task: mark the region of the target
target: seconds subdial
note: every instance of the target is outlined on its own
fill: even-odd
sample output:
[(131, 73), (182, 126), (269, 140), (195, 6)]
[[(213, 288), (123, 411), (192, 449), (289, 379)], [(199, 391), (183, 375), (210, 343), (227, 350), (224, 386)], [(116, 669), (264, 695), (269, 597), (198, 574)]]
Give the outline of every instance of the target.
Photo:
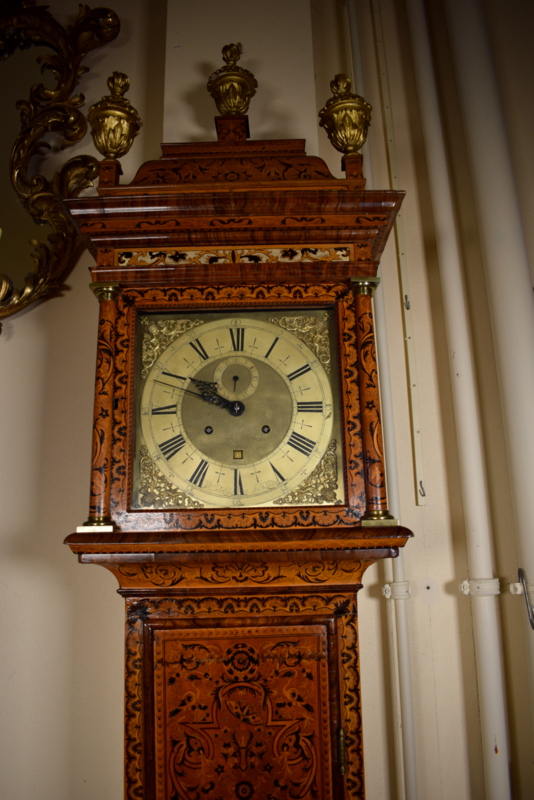
[(259, 373), (257, 368), (251, 360), (241, 356), (234, 356), (221, 360), (214, 371), (214, 379), (217, 384), (217, 390), (219, 394), (229, 400), (243, 400), (254, 394), (258, 387), (259, 383)]

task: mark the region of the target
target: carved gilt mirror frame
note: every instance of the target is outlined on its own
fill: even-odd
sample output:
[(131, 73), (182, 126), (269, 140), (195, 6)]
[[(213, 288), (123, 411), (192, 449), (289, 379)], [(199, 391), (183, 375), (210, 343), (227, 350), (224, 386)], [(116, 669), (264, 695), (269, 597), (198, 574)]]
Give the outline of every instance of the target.
[(9, 265), (4, 263), (0, 247), (0, 320), (20, 311), (35, 301), (58, 291), (64, 278), (83, 248), (72, 223), (62, 204), (63, 199), (77, 196), (82, 189), (91, 186), (98, 173), (98, 161), (94, 156), (78, 155), (70, 159), (49, 179), (39, 172), (42, 162), (34, 158), (51, 147), (45, 138), (51, 133), (60, 138), (63, 149), (79, 142), (87, 132), (87, 121), (80, 109), (84, 102), (83, 94), (74, 92), (81, 75), (89, 70), (81, 61), (92, 50), (116, 39), (120, 29), (119, 17), (110, 9), (102, 7), (93, 9), (81, 4), (75, 22), (65, 28), (51, 15), (46, 6), (37, 5), (34, 0), (0, 2), (0, 59), (6, 60), (17, 51), (35, 47), (46, 47), (47, 51), (36, 59), (42, 72), (52, 76), (55, 86), (49, 88), (40, 82), (31, 87), (28, 100), (19, 100), (16, 105), (20, 116), (20, 131), (15, 140), (10, 158), (9, 170), (10, 180), (19, 202), (36, 223), (45, 223), (51, 230), (45, 243), (31, 238), (33, 264), (20, 287), (9, 273)]

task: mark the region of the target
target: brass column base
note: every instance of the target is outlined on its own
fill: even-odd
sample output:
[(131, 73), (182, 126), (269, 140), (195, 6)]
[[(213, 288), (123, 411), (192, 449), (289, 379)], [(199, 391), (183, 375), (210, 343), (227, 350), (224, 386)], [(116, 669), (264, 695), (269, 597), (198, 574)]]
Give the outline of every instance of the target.
[(363, 516), (360, 523), (364, 527), (397, 526), (401, 523), (391, 515), (387, 509), (384, 510), (370, 511)]

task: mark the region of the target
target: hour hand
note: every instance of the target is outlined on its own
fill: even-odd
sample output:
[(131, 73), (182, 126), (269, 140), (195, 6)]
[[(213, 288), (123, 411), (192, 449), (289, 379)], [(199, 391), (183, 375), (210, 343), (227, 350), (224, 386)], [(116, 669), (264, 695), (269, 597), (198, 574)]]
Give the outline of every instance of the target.
[(226, 409), (230, 409), (231, 402), (217, 393), (218, 384), (215, 382), (204, 381), (194, 378), (190, 378), (191, 382), (195, 385), (201, 397), (208, 402)]
[(208, 402), (228, 410), (232, 416), (241, 416), (245, 410), (244, 404), (240, 401), (231, 401), (223, 397), (217, 393), (218, 384), (215, 382), (202, 381), (191, 377), (191, 381), (199, 391), (201, 397)]

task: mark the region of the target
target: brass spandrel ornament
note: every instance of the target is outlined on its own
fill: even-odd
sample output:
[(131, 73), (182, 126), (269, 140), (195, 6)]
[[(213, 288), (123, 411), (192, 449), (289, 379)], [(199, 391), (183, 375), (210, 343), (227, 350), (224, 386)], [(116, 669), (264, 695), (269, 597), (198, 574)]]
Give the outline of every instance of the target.
[(241, 53), (238, 44), (229, 44), (222, 48), (223, 59), (226, 65), (215, 71), (210, 77), (207, 84), (207, 89), (215, 101), (220, 115), (225, 116), (237, 116), (246, 114), (251, 100), (255, 93), (258, 85), (254, 75), (249, 71), (237, 65)]
[(173, 320), (162, 320), (154, 321), (149, 317), (143, 317), (140, 322), (144, 327), (144, 331), (142, 343), (142, 360), (143, 368), (141, 374), (142, 379), (146, 379), (153, 365), (159, 356), (173, 341), (191, 328), (202, 324), (202, 320), (191, 320), (187, 319)]
[(269, 317), (268, 321), (281, 327), (297, 335), (312, 351), (316, 355), (328, 375), (330, 372), (331, 362), (331, 358), (328, 327), (328, 314), (325, 314), (319, 318), (312, 316), (286, 317)]
[(155, 464), (146, 447), (142, 446), (140, 450), (140, 486), (139, 490), (140, 506), (147, 508), (153, 507), (164, 508), (204, 508), (202, 504), (178, 489), (164, 477)]
[(372, 106), (363, 98), (351, 92), (351, 80), (346, 74), (338, 74), (330, 84), (333, 95), (326, 103), (319, 113), (320, 125), (325, 129), (333, 147), (347, 156), (358, 152), (366, 141), (368, 128), (370, 123)]
[(342, 503), (337, 497), (338, 480), (337, 441), (333, 439), (317, 467), (312, 473), (296, 490), (285, 496), (274, 501), (278, 505), (307, 504), (305, 503), (319, 504), (323, 503), (338, 504)]
[(129, 78), (123, 73), (115, 72), (108, 79), (107, 84), (111, 94), (104, 97), (90, 108), (87, 116), (96, 149), (107, 159), (116, 159), (125, 155), (130, 149), (142, 125), (142, 121), (137, 111), (123, 95), (128, 91), (130, 84)]

